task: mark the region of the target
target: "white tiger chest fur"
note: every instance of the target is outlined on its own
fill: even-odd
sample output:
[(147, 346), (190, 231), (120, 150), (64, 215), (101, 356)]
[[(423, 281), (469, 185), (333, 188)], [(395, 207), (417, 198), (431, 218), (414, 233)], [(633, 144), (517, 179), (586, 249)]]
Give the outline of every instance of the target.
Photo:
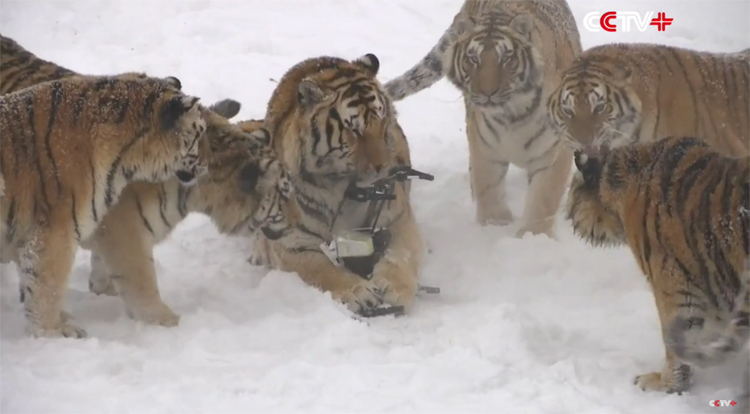
[(522, 122), (513, 122), (508, 119), (508, 112), (496, 109), (474, 108), (468, 109), (475, 123), (480, 140), (477, 144), (481, 146), (485, 157), (500, 162), (513, 164), (521, 168), (532, 170), (551, 163), (555, 154), (548, 150), (560, 141), (559, 137), (549, 125), (549, 119), (545, 111), (538, 110)]

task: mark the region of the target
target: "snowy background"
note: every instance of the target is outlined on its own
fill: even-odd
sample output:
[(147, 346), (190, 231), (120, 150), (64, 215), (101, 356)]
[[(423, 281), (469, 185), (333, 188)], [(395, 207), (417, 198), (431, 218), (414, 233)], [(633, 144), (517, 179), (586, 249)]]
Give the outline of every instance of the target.
[[(412, 200), (422, 230), (432, 249), (422, 272), (422, 284), (440, 286), (442, 295), (419, 298), (409, 317), (355, 320), (328, 296), (304, 285), (295, 274), (268, 272), (247, 264), (249, 240), (220, 236), (205, 216), (191, 216), (155, 251), (160, 288), (165, 302), (183, 316), (179, 327), (170, 329), (143, 325), (127, 318), (118, 299), (88, 293), (89, 252), (79, 250), (66, 306), (91, 337), (83, 340), (25, 338), (15, 267), (4, 266), (0, 302), (0, 410), (4, 413), (129, 413), (390, 412), (663, 413), (719, 413), (722, 409), (708, 407), (709, 399), (732, 398), (738, 369), (698, 371), (693, 392), (681, 396), (642, 392), (631, 383), (635, 375), (662, 369), (664, 353), (653, 298), (628, 249), (593, 250), (574, 237), (567, 222), (559, 219), (559, 242), (540, 237), (512, 238), (516, 227), (482, 228), (475, 224), (468, 179), (468, 154), (460, 93), (445, 81), (396, 105), (409, 140), (415, 168), (435, 174), (435, 182), (414, 182)], [(433, 46), (460, 7), (462, 0), (394, 0), (94, 1), (0, 1), (0, 31), (39, 56), (84, 73), (107, 74), (138, 70), (156, 76), (177, 75), (187, 92), (202, 97), (205, 104), (230, 96), (243, 103), (239, 119), (262, 116), (276, 80), (292, 65), (308, 57), (325, 54), (351, 58), (374, 52), (381, 60), (380, 78), (384, 83), (412, 66)], [(608, 42), (653, 42), (714, 51), (736, 51), (750, 46), (750, 1), (592, 1), (570, 0), (585, 48)], [(587, 33), (582, 25), (583, 16), (590, 11), (662, 11), (676, 20), (663, 32)], [(520, 216), (526, 187), (525, 176), (513, 167), (508, 177), (512, 209)]]

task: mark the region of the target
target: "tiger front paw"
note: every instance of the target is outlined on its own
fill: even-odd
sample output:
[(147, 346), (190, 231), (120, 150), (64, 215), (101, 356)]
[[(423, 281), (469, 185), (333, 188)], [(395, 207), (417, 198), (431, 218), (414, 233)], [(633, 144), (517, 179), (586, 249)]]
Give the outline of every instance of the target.
[(171, 310), (167, 305), (160, 301), (143, 306), (140, 306), (136, 308), (128, 308), (127, 311), (128, 316), (135, 320), (143, 322), (147, 324), (164, 326), (165, 327), (173, 327), (178, 325), (180, 320), (180, 316)]
[(383, 296), (380, 288), (370, 281), (361, 278), (361, 281), (357, 281), (353, 286), (347, 289), (338, 291), (332, 291), (333, 298), (345, 304), (351, 312), (361, 315), (373, 310), (383, 304)]
[(554, 227), (554, 221), (550, 222), (552, 223), (546, 222), (534, 224), (524, 225), (516, 232), (515, 237), (518, 238), (523, 238), (528, 232), (535, 236), (538, 235), (545, 235), (551, 239), (556, 240), (556, 233)]
[(690, 378), (690, 368), (686, 365), (682, 365), (672, 372), (665, 373), (659, 372), (653, 372), (637, 376), (634, 380), (634, 384), (641, 388), (644, 391), (654, 391), (670, 393), (676, 393), (680, 394), (688, 389)]
[(506, 206), (497, 204), (491, 205), (477, 204), (476, 215), (476, 220), (481, 226), (485, 226), (489, 225), (494, 226), (505, 226), (514, 222), (514, 218), (510, 209)]
[(372, 280), (383, 299), (383, 303), (394, 306), (401, 306), (408, 310), (412, 305), (418, 289), (416, 277), (413, 277), (405, 272), (397, 271), (389, 272), (376, 272)]
[(27, 328), (27, 332), (33, 337), (38, 338), (66, 338), (81, 339), (87, 337), (87, 332), (83, 329), (75, 325), (64, 322), (61, 322), (55, 326), (49, 327), (31, 326)]
[(89, 291), (97, 295), (117, 296), (117, 292), (113, 282), (111, 278), (107, 274), (101, 275), (96, 274), (92, 273), (89, 279)]

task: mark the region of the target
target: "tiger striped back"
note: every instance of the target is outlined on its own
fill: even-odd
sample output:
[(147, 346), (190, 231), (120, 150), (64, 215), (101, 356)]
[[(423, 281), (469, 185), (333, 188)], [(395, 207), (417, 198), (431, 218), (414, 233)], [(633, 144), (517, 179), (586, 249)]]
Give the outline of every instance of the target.
[(549, 111), (555, 124), (570, 144), (577, 148), (609, 146), (614, 147), (640, 142), (649, 142), (669, 136), (694, 136), (703, 139), (714, 148), (728, 155), (745, 155), (750, 153), (750, 49), (734, 53), (711, 53), (653, 44), (607, 44), (587, 49), (565, 73), (562, 81), (548, 103)]
[(42, 82), (61, 79), (76, 76), (75, 72), (63, 67), (39, 58), (21, 46), (14, 39), (0, 35), (0, 94), (4, 94), (25, 88)]
[[(21, 46), (14, 40), (8, 37), (0, 35), (0, 95), (20, 90), (40, 83), (78, 76), (86, 76), (51, 62), (41, 59)], [(208, 109), (226, 118), (231, 118), (239, 113), (240, 103), (231, 99), (224, 99), (211, 105)], [(115, 76), (122, 79), (144, 79), (148, 77), (145, 73), (137, 72), (126, 72)], [(182, 89), (178, 78), (170, 76), (163, 78), (174, 84), (177, 88)]]

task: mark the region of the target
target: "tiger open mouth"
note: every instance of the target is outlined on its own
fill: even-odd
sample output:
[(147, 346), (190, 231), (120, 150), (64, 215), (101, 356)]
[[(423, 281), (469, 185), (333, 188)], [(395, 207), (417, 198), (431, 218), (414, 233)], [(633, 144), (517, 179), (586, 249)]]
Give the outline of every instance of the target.
[(194, 184), (196, 180), (196, 176), (195, 172), (191, 171), (179, 170), (175, 173), (176, 178), (184, 185), (189, 185)]

